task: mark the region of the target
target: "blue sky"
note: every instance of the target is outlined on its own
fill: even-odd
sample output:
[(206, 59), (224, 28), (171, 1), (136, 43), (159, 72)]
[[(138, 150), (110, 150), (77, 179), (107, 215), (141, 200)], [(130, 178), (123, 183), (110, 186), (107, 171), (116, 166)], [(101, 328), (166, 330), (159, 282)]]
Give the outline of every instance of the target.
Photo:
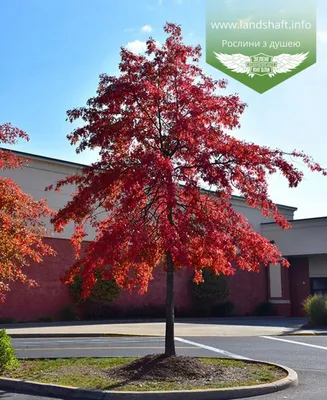
[[(166, 21), (175, 22), (182, 25), (185, 41), (190, 44), (200, 44), (205, 48), (205, 0), (199, 0), (46, 0), (0, 0), (1, 25), (0, 30), (0, 123), (9, 121), (27, 131), (32, 139), (28, 144), (21, 143), (14, 148), (22, 151), (84, 163), (91, 162), (93, 154), (76, 155), (66, 138), (72, 127), (65, 121), (67, 109), (82, 105), (95, 93), (99, 72), (117, 73), (120, 45), (126, 45), (134, 49), (141, 49), (150, 34), (161, 43), (165, 40), (162, 28)], [(242, 128), (234, 134), (240, 138), (289, 151), (294, 149), (303, 150), (327, 168), (326, 101), (327, 79), (327, 1), (318, 0), (318, 63), (266, 93), (261, 95), (231, 79), (227, 91), (231, 93), (237, 92), (248, 105), (242, 120)], [(270, 193), (274, 201), (298, 207), (297, 218), (327, 216), (327, 179), (307, 171), (303, 184), (298, 189), (289, 189), (281, 176), (272, 177)], [(205, 71), (216, 78), (226, 76), (203, 62)], [(236, 0), (217, 0), (231, 3)], [(262, 4), (268, 0), (261, 0)]]

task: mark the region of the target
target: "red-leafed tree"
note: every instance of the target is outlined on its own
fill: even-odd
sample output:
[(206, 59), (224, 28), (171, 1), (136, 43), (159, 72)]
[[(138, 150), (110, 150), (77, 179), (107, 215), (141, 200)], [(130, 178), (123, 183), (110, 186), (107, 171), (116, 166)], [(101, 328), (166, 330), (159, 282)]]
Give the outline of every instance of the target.
[[(101, 75), (96, 96), (88, 100), (87, 106), (67, 111), (70, 122), (81, 118), (84, 124), (67, 136), (72, 145), (78, 144), (77, 153), (87, 149), (99, 149), (99, 160), (78, 174), (58, 182), (56, 190), (67, 184), (76, 184), (76, 191), (71, 200), (53, 219), (56, 231), (61, 231), (68, 222), (75, 221), (76, 229), (72, 239), (77, 251), (85, 235), (84, 227), (87, 222), (96, 228), (96, 236), (65, 277), (67, 284), (77, 275), (83, 279), (84, 296), (88, 295), (96, 280), (96, 271), (101, 271), (104, 279), (114, 279), (122, 287), (145, 293), (155, 268), (163, 264), (166, 271), (166, 330), (165, 355), (175, 355), (174, 338), (174, 272), (186, 267), (195, 272), (195, 281), (202, 281), (202, 268), (208, 267), (217, 274), (234, 274), (236, 268), (257, 272), (260, 266), (280, 261), (281, 255), (275, 246), (256, 232), (243, 216), (233, 210), (231, 203), (232, 190), (238, 190), (244, 197), (249, 206), (260, 209), (264, 216), (271, 217), (283, 228), (290, 226), (269, 197), (267, 190), (267, 176), (280, 170), (293, 188), (302, 180), (302, 173), (286, 160), (283, 151), (240, 141), (228, 132), (238, 127), (245, 105), (237, 95), (225, 95), (221, 93), (227, 82), (206, 77), (199, 65), (201, 49), (183, 44), (180, 26), (167, 23), (164, 29), (169, 36), (161, 48), (150, 37), (145, 55), (136, 55), (122, 47), (120, 73), (118, 77)], [(325, 172), (302, 153), (293, 152), (292, 156), (300, 158), (313, 170)], [(212, 188), (211, 193), (201, 190), (202, 185)]]
[[(10, 151), (6, 150), (0, 148), (0, 170), (5, 172), (0, 175), (0, 301), (4, 301), (6, 293), (10, 290), (10, 283), (14, 281), (19, 281), (34, 286), (38, 284), (33, 280), (28, 278), (25, 273), (25, 268), (32, 262), (41, 262), (43, 256), (56, 254), (50, 247), (42, 241), (45, 233), (45, 228), (42, 219), (47, 217), (51, 217), (52, 213), (44, 201), (37, 201), (27, 194), (23, 193), (19, 186), (11, 179), (5, 177), (7, 169), (22, 168), (26, 161)], [(7, 123), (0, 126), (0, 144), (15, 144), (19, 138), (29, 140), (28, 135), (23, 131)]]

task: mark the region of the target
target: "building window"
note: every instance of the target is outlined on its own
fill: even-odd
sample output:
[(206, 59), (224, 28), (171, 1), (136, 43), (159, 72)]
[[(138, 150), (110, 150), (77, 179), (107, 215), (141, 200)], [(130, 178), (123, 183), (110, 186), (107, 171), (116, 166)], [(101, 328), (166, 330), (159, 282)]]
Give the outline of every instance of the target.
[(324, 277), (320, 278), (310, 278), (311, 294), (314, 295), (314, 294), (321, 295), (327, 295), (327, 277)]

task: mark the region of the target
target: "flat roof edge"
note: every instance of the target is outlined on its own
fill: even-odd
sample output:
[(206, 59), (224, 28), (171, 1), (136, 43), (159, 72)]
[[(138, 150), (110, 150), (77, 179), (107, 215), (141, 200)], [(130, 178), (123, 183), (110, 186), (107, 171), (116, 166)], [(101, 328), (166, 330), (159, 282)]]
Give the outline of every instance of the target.
[(90, 167), (90, 165), (78, 163), (66, 160), (58, 159), (57, 158), (40, 155), (14, 150), (6, 148), (0, 147), (0, 150), (2, 150), (14, 153), (20, 156), (23, 156), (29, 158), (34, 158), (49, 161), (75, 166), (78, 166), (83, 168), (88, 167)]
[[(294, 212), (298, 210), (298, 208), (296, 207), (284, 205), (282, 204), (274, 203), (278, 208), (282, 208), (286, 210), (289, 210)], [(244, 201), (245, 203), (245, 199), (244, 198), (240, 196), (232, 195), (232, 199)]]
[[(274, 203), (277, 207), (285, 209), (287, 209), (294, 212), (298, 210), (298, 208), (296, 207), (284, 205), (276, 203)], [(242, 201), (246, 203), (245, 198), (240, 196), (234, 195), (232, 195), (232, 199), (237, 200), (238, 200)], [(202, 188), (201, 187), (201, 191), (211, 193), (215, 193), (215, 191), (210, 190)]]
[[(327, 216), (324, 217), (318, 217), (308, 218), (298, 219), (288, 220), (288, 222), (293, 223), (309, 221), (313, 221), (326, 220), (327, 223)], [(276, 222), (263, 222), (265, 223), (261, 223), (261, 225), (277, 225)]]

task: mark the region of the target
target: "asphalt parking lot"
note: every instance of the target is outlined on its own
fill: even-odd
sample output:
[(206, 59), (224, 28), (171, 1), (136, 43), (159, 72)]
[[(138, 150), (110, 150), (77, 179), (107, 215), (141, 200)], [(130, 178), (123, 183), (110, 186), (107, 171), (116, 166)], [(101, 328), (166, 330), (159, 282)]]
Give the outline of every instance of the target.
[[(239, 357), (273, 362), (288, 366), (297, 371), (300, 381), (299, 387), (269, 395), (256, 397), (259, 400), (279, 400), (283, 399), (298, 400), (321, 400), (326, 398), (327, 388), (327, 352), (327, 336), (285, 336), (281, 337), (271, 336), (263, 336), (259, 337), (193, 337), (177, 338), (176, 343), (177, 352), (182, 355), (212, 357)], [(164, 348), (164, 338), (157, 337), (151, 338), (132, 337), (102, 338), (73, 338), (13, 339), (12, 343), (15, 348), (19, 358), (80, 357), (139, 356), (151, 353), (161, 353)], [(46, 398), (18, 394), (0, 393), (0, 399), (42, 400)]]

